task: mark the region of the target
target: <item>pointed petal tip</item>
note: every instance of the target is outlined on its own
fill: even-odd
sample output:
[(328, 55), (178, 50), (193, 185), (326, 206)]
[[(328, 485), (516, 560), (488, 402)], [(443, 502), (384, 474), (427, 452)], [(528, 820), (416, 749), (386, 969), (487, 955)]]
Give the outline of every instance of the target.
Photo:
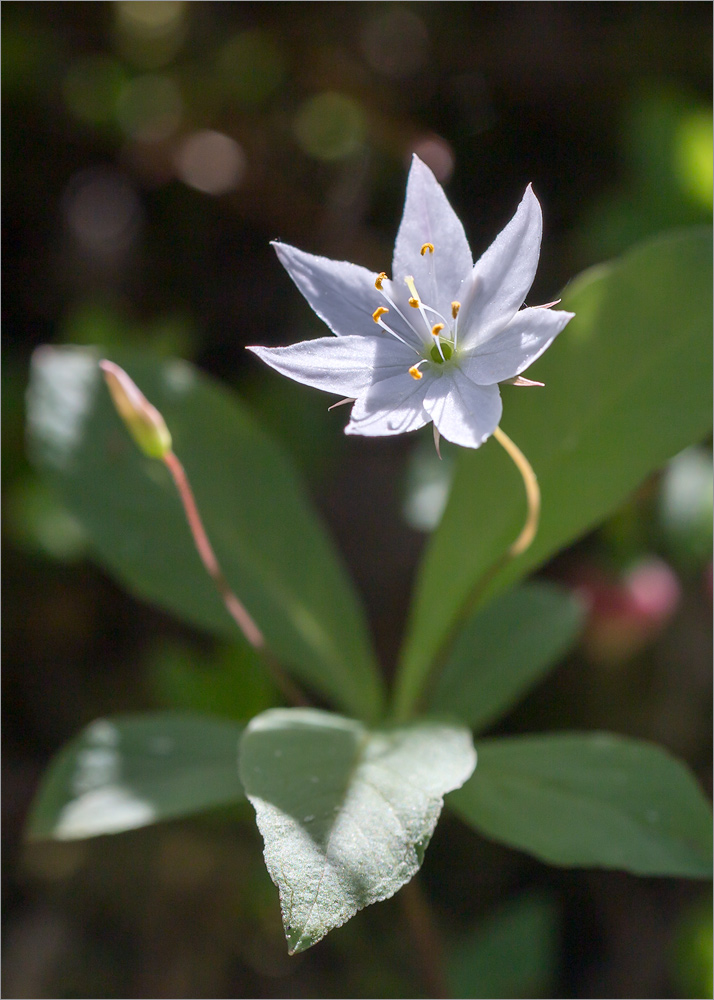
[(539, 200), (534, 191), (532, 181), (527, 186), (522, 200), (525, 201), (527, 200), (534, 203), (540, 211), (540, 204)]
[(413, 152), (410, 166), (409, 175), (414, 171), (424, 171), (434, 179), (438, 185), (438, 183), (432, 169), (429, 166), (425, 161), (420, 158), (416, 152)]

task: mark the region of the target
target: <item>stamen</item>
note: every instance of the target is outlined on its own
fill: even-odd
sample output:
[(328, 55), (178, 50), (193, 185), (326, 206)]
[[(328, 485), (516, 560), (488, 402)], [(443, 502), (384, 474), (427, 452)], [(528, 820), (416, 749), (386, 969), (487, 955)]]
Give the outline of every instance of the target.
[(432, 327), (431, 334), (435, 339), (435, 343), (443, 363), (447, 360), (443, 351), (439, 334), (444, 328), (444, 323), (437, 323)]
[(328, 407), (328, 412), (338, 407), (347, 404), (356, 402), (356, 398), (352, 397), (348, 397), (340, 400), (334, 403)]
[(412, 297), (409, 300), (409, 305), (414, 308), (418, 308), (420, 312), (425, 325), (428, 331), (431, 332), (431, 325), (426, 317), (425, 307), (421, 301), (415, 285), (414, 278), (411, 276), (406, 276), (404, 280), (407, 285)]
[(416, 348), (393, 330), (381, 319), (382, 315), (386, 314), (390, 311), (385, 307), (379, 306), (372, 315), (374, 322), (380, 327), (415, 353), (419, 354)]
[(419, 308), (420, 302), (417, 290), (415, 286), (414, 279), (412, 276), (406, 276), (404, 280), (412, 296), (409, 300), (410, 305), (415, 308)]
[(422, 245), (420, 252), (421, 256), (424, 256), (427, 251), (431, 254), (435, 253), (434, 252), (434, 246), (431, 242), (427, 242)]
[(382, 291), (383, 289), (383, 281), (388, 278), (386, 272), (380, 272), (375, 281), (375, 289)]
[(412, 378), (416, 380), (420, 380), (423, 378), (423, 374), (419, 370), (416, 364), (408, 369), (408, 373)]
[(458, 316), (460, 311), (461, 305), (460, 301), (454, 300), (451, 304), (451, 312), (454, 320), (453, 331), (453, 340), (454, 350), (456, 350), (458, 339)]
[[(387, 291), (383, 287), (379, 287), (380, 292), (391, 308), (398, 314), (405, 324), (414, 334), (417, 339), (422, 340), (409, 319), (405, 315), (401, 308), (397, 305)], [(411, 346), (415, 353), (419, 353), (411, 343), (407, 346)], [(378, 276), (378, 280), (382, 278), (382, 275), (387, 276), (383, 271), (382, 274)], [(408, 342), (401, 339), (403, 338), (398, 337), (404, 343)], [(376, 321), (381, 325), (385, 325), (376, 320)], [(383, 328), (387, 329), (389, 328), (385, 327)], [(394, 333), (391, 330), (389, 332)], [(398, 335), (394, 334), (392, 335), (396, 336)]]

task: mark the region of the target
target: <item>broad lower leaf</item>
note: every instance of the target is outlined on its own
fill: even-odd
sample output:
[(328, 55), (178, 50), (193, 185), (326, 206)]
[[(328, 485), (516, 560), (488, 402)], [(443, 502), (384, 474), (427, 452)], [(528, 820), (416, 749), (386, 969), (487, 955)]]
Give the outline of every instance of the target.
[[(173, 436), (174, 449), (188, 472), (209, 537), (231, 585), (263, 631), (273, 652), (292, 672), (358, 716), (369, 718), (379, 713), (382, 691), (359, 601), (289, 462), (234, 396), (184, 362), (116, 356), (149, 400), (163, 415)], [(42, 348), (34, 356), (28, 407), (31, 452), (59, 487), (67, 507), (86, 531), (102, 564), (115, 574), (131, 591), (212, 632), (240, 640), (240, 635), (197, 556), (176, 491), (164, 466), (141, 455), (117, 417), (97, 365), (98, 354), (90, 350)]]
[(31, 839), (73, 840), (126, 831), (242, 800), (244, 795), (238, 772), (238, 747), (243, 726), (233, 722), (186, 714), (158, 712), (141, 715), (114, 716), (96, 720), (58, 753), (45, 774), (31, 812), (27, 833)]
[(505, 712), (519, 699), (565, 655), (577, 639), (584, 616), (582, 605), (568, 591), (543, 581), (532, 581), (497, 597), (473, 616), (459, 634), (443, 671), (436, 682), (433, 697), (426, 699), (430, 711), (454, 715), (476, 730), (485, 728)]
[(251, 720), (240, 743), (240, 774), (265, 843), (265, 858), (269, 873), (279, 889), (285, 931), (291, 953), (302, 952), (364, 907), (391, 896), (417, 872), (441, 811), (444, 793), (460, 786), (473, 771), (476, 760), (469, 731), (461, 727), (424, 720), (401, 728), (370, 731), (357, 721), (312, 709), (273, 709)]
[[(561, 307), (577, 314), (549, 351), (526, 374), (546, 383), (542, 390), (503, 386), (504, 430), (524, 452), (538, 476), (542, 494), (542, 517), (532, 548), (493, 575), (479, 593), (480, 602), (527, 573), (602, 521), (623, 502), (644, 478), (685, 447), (707, 435), (712, 425), (711, 378), (711, 234), (698, 229), (662, 237), (637, 247), (620, 260), (585, 273), (566, 289)], [(430, 664), (475, 591), (518, 534), (526, 515), (522, 481), (503, 450), (493, 438), (479, 451), (461, 450), (448, 506), (430, 544), (419, 577), (398, 683), (397, 707), (405, 716), (417, 698)]]
[(473, 778), (449, 799), (449, 804), (477, 831), (557, 865), (622, 869), (636, 874), (708, 877), (712, 866), (712, 827), (710, 806), (687, 768), (663, 749), (648, 743), (605, 733), (571, 733), (478, 741), (479, 767)]

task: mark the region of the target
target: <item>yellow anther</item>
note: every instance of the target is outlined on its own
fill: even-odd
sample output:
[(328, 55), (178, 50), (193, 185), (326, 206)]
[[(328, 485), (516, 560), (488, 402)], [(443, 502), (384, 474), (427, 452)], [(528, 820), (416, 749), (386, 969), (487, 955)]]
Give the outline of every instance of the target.
[(416, 380), (420, 380), (423, 378), (423, 374), (418, 369), (417, 365), (415, 365), (409, 368), (408, 372), (411, 377)]
[(460, 302), (456, 301), (452, 301), (451, 306), (452, 318), (456, 319), (460, 310), (461, 306)]
[(372, 317), (375, 323), (379, 323), (380, 319), (383, 315), (388, 313), (390, 311), (385, 307), (381, 306), (376, 309), (372, 315)]
[(420, 304), (420, 302), (418, 298), (412, 297), (408, 299), (408, 304), (413, 308), (419, 308)]
[(440, 333), (444, 328), (444, 323), (436, 323), (432, 328), (432, 336), (438, 338)]
[(414, 308), (418, 308), (420, 304), (419, 296), (415, 286), (414, 279), (412, 276), (406, 276), (404, 280), (411, 294), (411, 297), (408, 304)]
[(425, 255), (427, 251), (432, 254), (434, 253), (434, 246), (431, 242), (427, 242), (422, 245), (420, 252), (421, 256)]
[(375, 285), (376, 289), (381, 291), (383, 287), (383, 281), (388, 278), (386, 272), (380, 272), (375, 281)]

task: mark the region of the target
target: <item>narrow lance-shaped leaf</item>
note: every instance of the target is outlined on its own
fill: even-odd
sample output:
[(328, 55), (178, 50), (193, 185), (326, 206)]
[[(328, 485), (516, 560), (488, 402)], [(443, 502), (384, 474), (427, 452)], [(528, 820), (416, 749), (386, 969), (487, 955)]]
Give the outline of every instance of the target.
[(557, 865), (622, 869), (636, 874), (708, 877), (712, 867), (712, 825), (710, 805), (687, 768), (663, 749), (648, 743), (605, 733), (562, 733), (478, 741), (479, 771), (460, 791), (449, 797), (449, 805), (481, 833)]
[(44, 775), (30, 815), (27, 832), (31, 839), (72, 840), (122, 832), (242, 800), (244, 795), (238, 772), (238, 745), (243, 728), (242, 724), (198, 715), (165, 711), (138, 715), (118, 715), (96, 720), (59, 752)]
[(568, 652), (577, 638), (584, 618), (584, 609), (570, 592), (544, 581), (531, 581), (495, 598), (474, 614), (459, 634), (443, 671), (437, 678), (433, 693), (427, 700), (429, 711), (453, 714), (476, 730), (485, 728), (511, 707)]
[[(546, 383), (543, 390), (504, 388), (504, 430), (523, 451), (538, 476), (542, 497), (541, 525), (529, 551), (504, 566), (477, 595), (481, 601), (521, 577), (607, 517), (649, 475), (686, 446), (703, 438), (712, 427), (711, 366), (711, 232), (695, 229), (661, 237), (634, 248), (620, 260), (585, 273), (565, 290), (562, 305), (576, 317), (528, 374)], [(474, 591), (516, 537), (524, 519), (523, 485), (505, 453), (492, 440), (477, 452), (461, 451), (448, 505), (421, 567), (397, 687), (397, 706), (405, 715), (416, 700), (433, 660)]]
[[(382, 690), (360, 604), (341, 565), (290, 464), (234, 395), (183, 362), (121, 356), (117, 359), (164, 418), (193, 487), (209, 539), (229, 583), (265, 635), (268, 644), (287, 669), (357, 715), (367, 719), (378, 714), (382, 701)], [(65, 503), (89, 535), (99, 560), (135, 593), (216, 634), (242, 640), (197, 554), (174, 485), (162, 464), (141, 455), (115, 414), (93, 350), (43, 348), (35, 354), (28, 403), (31, 454), (60, 490)]]
[(416, 874), (440, 813), (445, 793), (460, 786), (472, 772), (476, 762), (470, 733), (462, 727), (424, 720), (405, 727), (370, 731), (354, 720), (311, 709), (274, 709), (252, 719), (240, 744), (240, 772), (246, 793), (255, 808), (258, 825), (265, 842), (265, 859), (270, 875), (278, 887), (286, 935), (291, 953), (305, 950), (365, 906), (390, 897)]

